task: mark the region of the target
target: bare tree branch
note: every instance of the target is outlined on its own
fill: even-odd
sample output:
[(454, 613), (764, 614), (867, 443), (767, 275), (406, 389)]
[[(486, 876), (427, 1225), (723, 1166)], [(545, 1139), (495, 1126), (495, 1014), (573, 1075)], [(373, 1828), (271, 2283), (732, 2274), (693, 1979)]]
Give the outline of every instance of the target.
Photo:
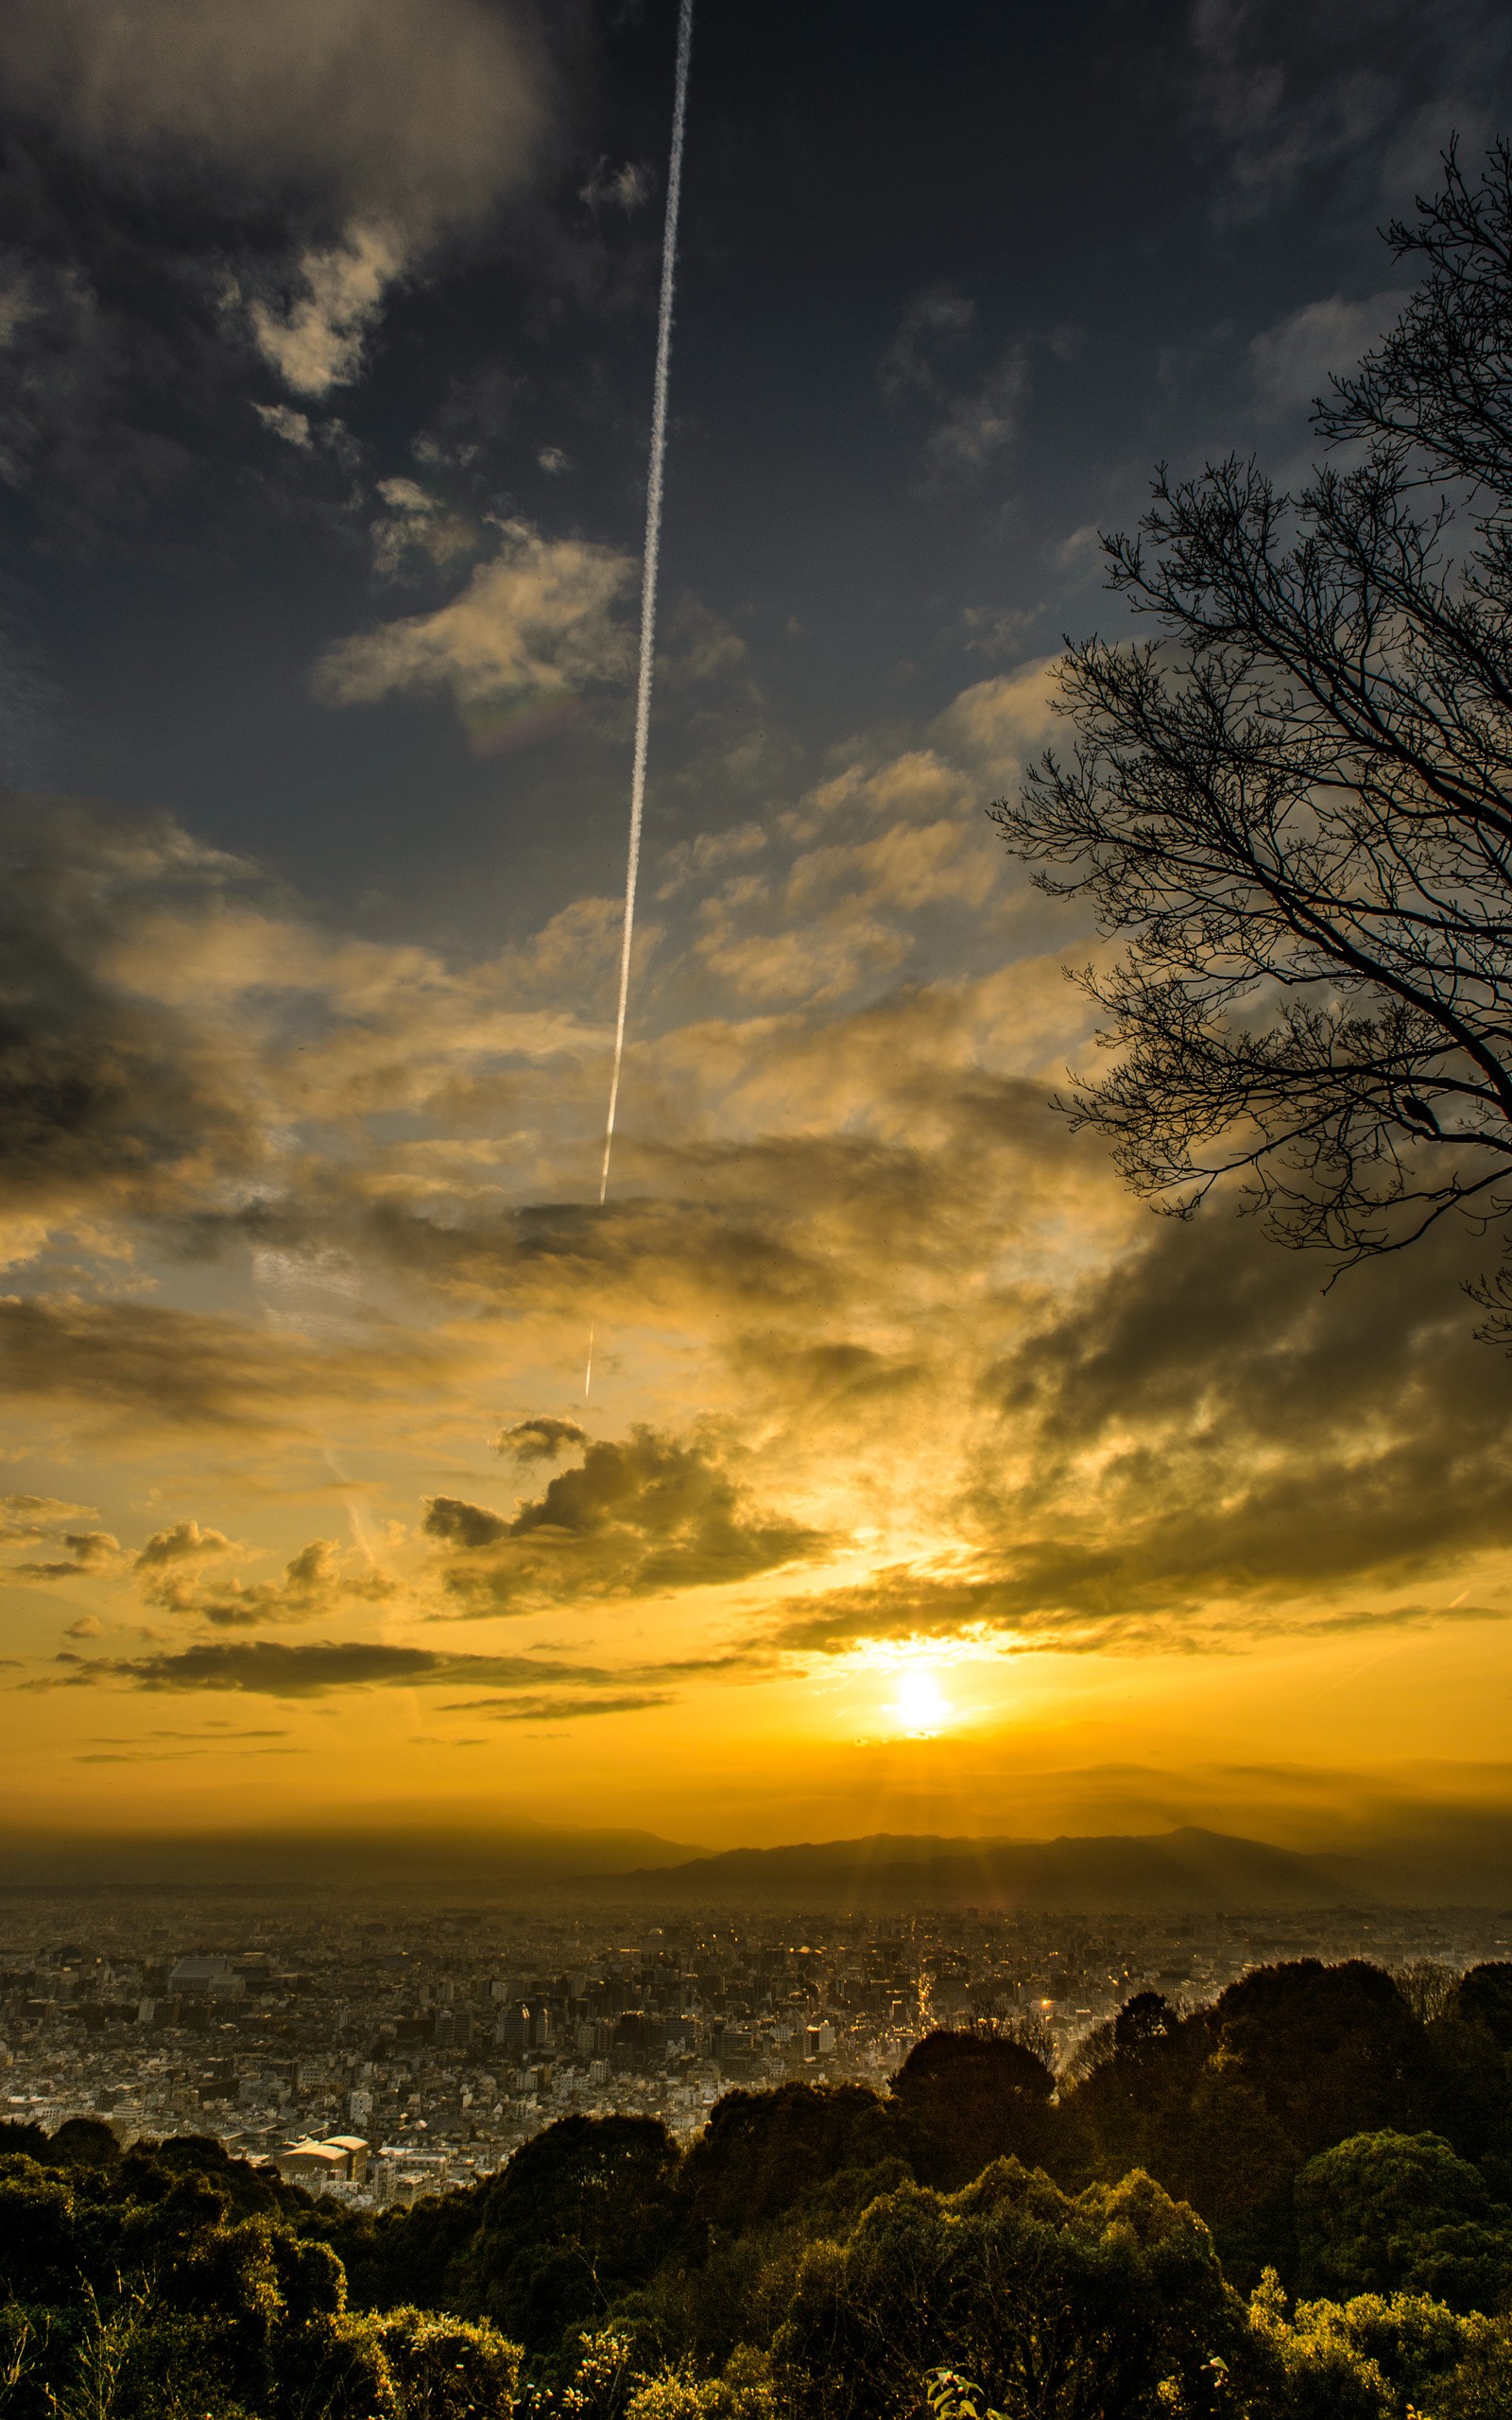
[[(1104, 539), (1111, 590), (1159, 631), (1143, 643), (1067, 643), (1058, 704), (1075, 731), (1070, 760), (1049, 753), (992, 816), (1047, 891), (1090, 901), (1103, 931), (1127, 938), (1111, 972), (1078, 977), (1108, 1016), (1099, 1039), (1116, 1057), (1058, 1105), (1108, 1136), (1129, 1183), (1182, 1216), (1234, 1174), (1278, 1237), (1353, 1260), (1402, 1249), (1454, 1209), (1493, 1220), (1512, 1211), (1512, 147), (1499, 144), (1474, 187), (1449, 153), (1444, 191), (1387, 240), (1425, 272), (1394, 331), (1314, 411), (1334, 456), (1294, 498), (1233, 457), (1179, 484), (1160, 470), (1139, 534)], [(1481, 1288), (1491, 1332), (1512, 1338), (1512, 1278)]]

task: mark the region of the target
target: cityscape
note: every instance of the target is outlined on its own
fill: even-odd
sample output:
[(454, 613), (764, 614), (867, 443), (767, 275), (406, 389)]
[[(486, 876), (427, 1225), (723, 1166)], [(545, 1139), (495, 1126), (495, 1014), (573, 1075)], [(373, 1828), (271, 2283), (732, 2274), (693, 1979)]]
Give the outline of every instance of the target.
[(270, 1905), (214, 1893), (26, 1891), (0, 1898), (0, 2093), (5, 2119), (53, 2129), (74, 2117), (103, 2118), (122, 2140), (196, 2135), (362, 2208), (394, 2204), (495, 2173), (520, 2145), (562, 2116), (630, 2113), (658, 2118), (682, 2141), (694, 2136), (724, 2092), (801, 2080), (885, 2084), (920, 2036), (937, 2027), (1010, 2026), (1065, 2071), (1087, 2035), (1137, 1992), (1157, 1991), (1180, 2008), (1203, 2005), (1254, 1965), (1307, 1957), (1455, 1973), (1512, 1951), (1512, 1911), (1354, 1910), (1085, 1917), (967, 1910), (902, 1916), (583, 1909), (581, 1912), (461, 1904), (381, 1909), (376, 1897)]

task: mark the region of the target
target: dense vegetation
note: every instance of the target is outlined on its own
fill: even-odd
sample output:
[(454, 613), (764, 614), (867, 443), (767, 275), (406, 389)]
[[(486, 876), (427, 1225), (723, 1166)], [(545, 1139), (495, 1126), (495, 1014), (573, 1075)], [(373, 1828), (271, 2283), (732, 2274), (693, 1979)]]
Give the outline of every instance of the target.
[(1459, 1980), (1305, 1961), (1258, 1971), (1190, 2014), (1143, 1993), (1094, 2036), (1059, 2084), (1029, 2042), (999, 2029), (936, 2032), (916, 2046), (885, 2097), (852, 2083), (730, 2092), (685, 2153), (655, 2119), (567, 2118), (479, 2186), (382, 2214), (318, 2202), (201, 2139), (120, 2147), (103, 2123), (0, 2129), (0, 2414), (17, 2420), (456, 2420), (468, 2414), (594, 2420), (1169, 2420), (1223, 2413), (1291, 2420), (1512, 2420), (1512, 1965), (1480, 1966)]

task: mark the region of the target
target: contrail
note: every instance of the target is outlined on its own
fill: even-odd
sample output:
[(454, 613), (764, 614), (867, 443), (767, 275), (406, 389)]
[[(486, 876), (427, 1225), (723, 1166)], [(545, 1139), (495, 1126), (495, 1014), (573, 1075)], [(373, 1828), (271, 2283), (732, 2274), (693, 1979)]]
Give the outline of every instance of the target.
[[(626, 1035), (653, 685), (656, 608), (664, 478), (677, 242), (693, 25), (693, 0), (680, 0), (673, 116), (665, 212), (644, 552), (637, 700), (632, 766), (629, 828), (614, 1046), (602, 1156), (599, 1204), (607, 1200)], [(592, 1383), (592, 1337), (585, 1383), (585, 1398)]]

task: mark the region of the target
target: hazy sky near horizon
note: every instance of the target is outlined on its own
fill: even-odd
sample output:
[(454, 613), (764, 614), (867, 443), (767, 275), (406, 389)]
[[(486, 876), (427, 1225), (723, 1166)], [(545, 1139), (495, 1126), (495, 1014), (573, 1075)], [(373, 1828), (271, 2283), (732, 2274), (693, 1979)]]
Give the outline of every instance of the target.
[(1205, 1819), (1301, 1840), (1419, 1801), (1505, 1806), (1512, 1657), (1512, 1367), (1474, 1340), (1462, 1285), (1496, 1249), (1465, 1230), (1336, 1284), (1218, 1201), (1189, 1227), (1152, 1217), (1047, 1104), (1096, 1046), (1067, 972), (1105, 946), (1006, 860), (984, 812), (1048, 742), (1061, 639), (1111, 624), (1095, 534), (1136, 520), (1157, 458), (1186, 471), (1233, 448), (1295, 479), (1310, 459), (1309, 398), (1393, 320), (1404, 295), (1378, 229), (1435, 182), (1440, 149), (1512, 132), (1512, 21), (1493, 3), (1099, 0), (1080, 12), (955, 0), (937, 9), (698, 3), (684, 199), (656, 707), (631, 1035), (610, 1200), (596, 1207), (627, 806), (632, 663), (675, 9), (670, 0), (14, 0), (0, 29), (0, 743), (4, 750), (0, 1810), (10, 1823), (117, 1827), (343, 1822), (375, 1809), (641, 1824), (710, 1844), (882, 1828), (1045, 1831)]

